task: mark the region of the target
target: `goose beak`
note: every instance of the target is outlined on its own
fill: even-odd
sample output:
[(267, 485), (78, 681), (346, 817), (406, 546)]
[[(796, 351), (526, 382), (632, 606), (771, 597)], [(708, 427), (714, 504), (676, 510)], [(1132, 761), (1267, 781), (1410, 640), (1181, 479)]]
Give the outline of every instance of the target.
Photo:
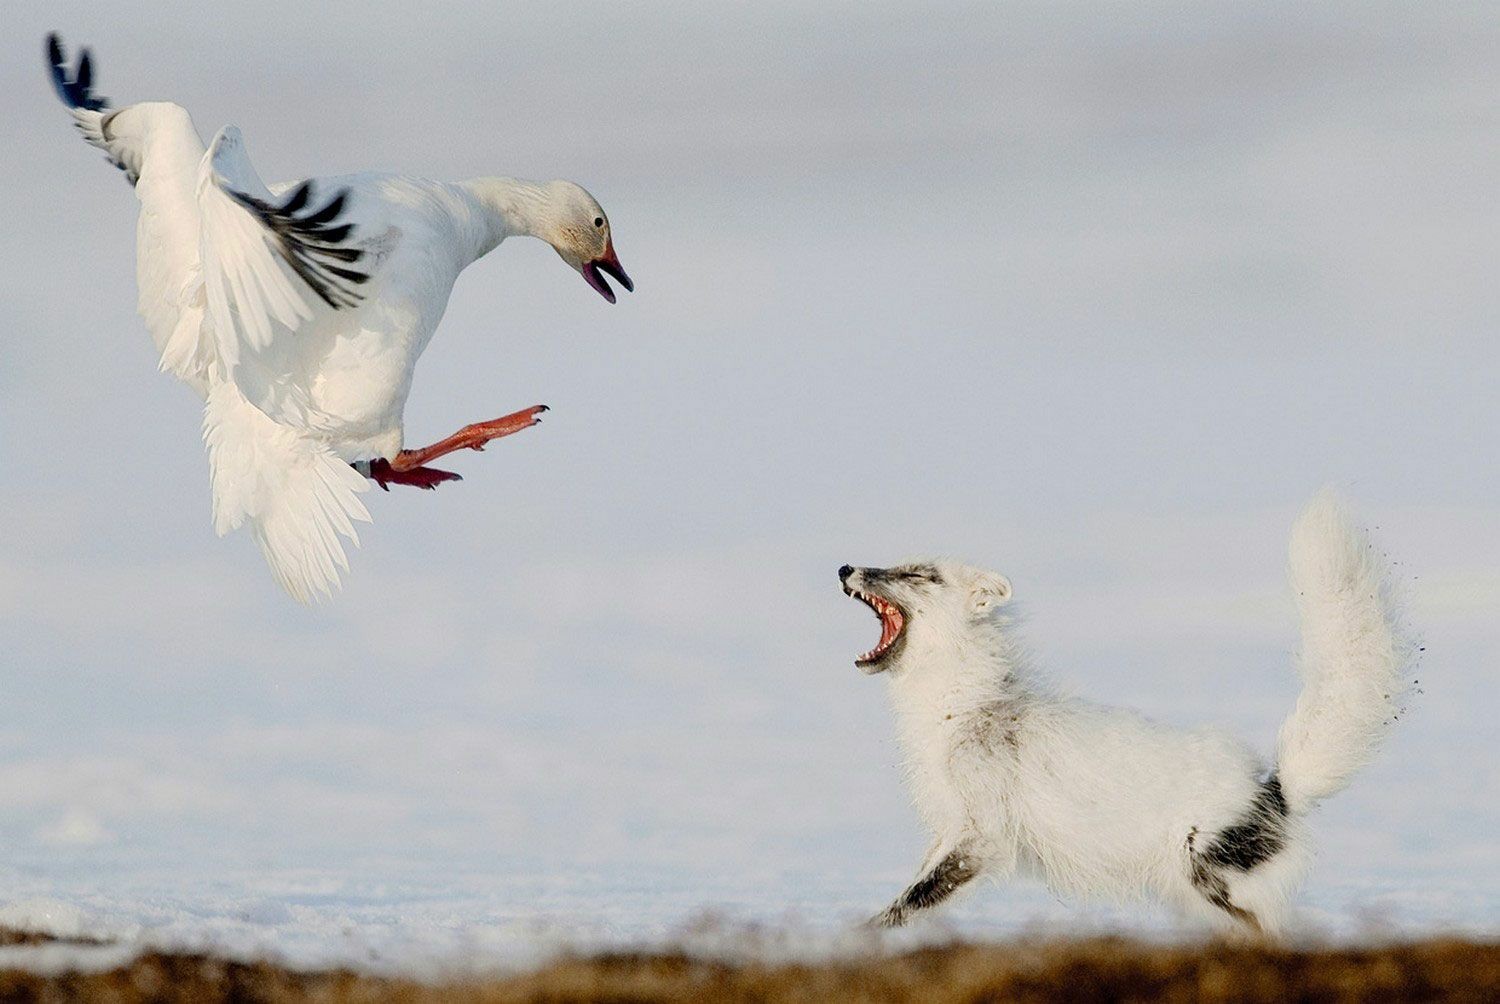
[(593, 260), (584, 263), (580, 271), (587, 282), (610, 303), (616, 302), (615, 292), (604, 279), (602, 273), (611, 277), (628, 291), (634, 291), (633, 283), (624, 270), (619, 261), (611, 240), (606, 246), (604, 254)]

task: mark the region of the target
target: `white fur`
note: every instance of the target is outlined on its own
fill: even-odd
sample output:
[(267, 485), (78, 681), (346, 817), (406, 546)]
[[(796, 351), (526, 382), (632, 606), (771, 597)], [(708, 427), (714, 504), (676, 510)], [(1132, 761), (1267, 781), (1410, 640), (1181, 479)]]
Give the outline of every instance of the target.
[(1345, 787), (1354, 773), (1373, 758), (1386, 724), (1400, 713), (1407, 686), (1405, 670), (1411, 658), (1412, 642), (1401, 632), (1385, 566), (1366, 535), (1353, 529), (1337, 499), (1325, 492), (1305, 511), (1294, 527), (1290, 547), (1290, 573), (1302, 621), (1302, 647), (1299, 664), (1305, 687), (1293, 711), (1279, 731), (1277, 757), (1289, 801), (1302, 812)]
[[(1290, 567), (1302, 614), (1304, 691), (1282, 730), (1278, 761), (1269, 766), (1245, 743), (1212, 728), (1185, 730), (1161, 725), (1130, 711), (1058, 695), (1034, 678), (1001, 608), (1012, 596), (1009, 582), (995, 574), (948, 562), (912, 564), (891, 570), (855, 569), (844, 579), (847, 588), (896, 601), (908, 615), (905, 636), (885, 661), (865, 670), (886, 672), (914, 799), (935, 840), (916, 882), (878, 921), (894, 926), (928, 905), (921, 890), (937, 888), (936, 901), (971, 877), (1002, 878), (1018, 872), (1039, 877), (1059, 893), (1119, 898), (1149, 895), (1223, 930), (1279, 931), (1285, 923), (1290, 899), (1310, 863), (1310, 847), (1302, 818), (1315, 801), (1339, 790), (1372, 755), (1404, 692), (1411, 647), (1401, 637), (1381, 566), (1364, 534), (1352, 527), (1331, 495), (1317, 497), (1295, 525)], [(1209, 851), (1224, 831), (1246, 821), (1272, 770), (1282, 786), (1289, 812), (1267, 816), (1279, 849), (1247, 869), (1216, 864)], [(1231, 906), (1215, 905), (1210, 892), (1217, 882)], [(933, 572), (939, 582), (925, 581), (912, 570)]]

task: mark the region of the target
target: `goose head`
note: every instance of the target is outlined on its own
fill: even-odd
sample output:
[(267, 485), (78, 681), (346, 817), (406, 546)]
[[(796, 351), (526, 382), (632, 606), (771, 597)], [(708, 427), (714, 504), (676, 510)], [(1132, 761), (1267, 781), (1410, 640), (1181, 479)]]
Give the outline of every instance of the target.
[(603, 276), (608, 275), (628, 291), (633, 291), (633, 283), (624, 270), (613, 247), (608, 217), (595, 199), (579, 185), (566, 181), (554, 181), (547, 184), (547, 208), (537, 234), (549, 243), (569, 266), (580, 273), (587, 283), (612, 304), (617, 295)]

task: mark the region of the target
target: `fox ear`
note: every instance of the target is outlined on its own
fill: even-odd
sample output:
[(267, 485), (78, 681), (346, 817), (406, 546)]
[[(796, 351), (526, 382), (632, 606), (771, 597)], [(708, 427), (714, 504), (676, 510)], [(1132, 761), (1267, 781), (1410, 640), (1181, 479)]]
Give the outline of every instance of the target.
[(976, 576), (971, 587), (970, 596), (970, 604), (975, 613), (981, 613), (1003, 606), (1011, 600), (1012, 590), (1010, 582), (1006, 577), (997, 573), (985, 572)]

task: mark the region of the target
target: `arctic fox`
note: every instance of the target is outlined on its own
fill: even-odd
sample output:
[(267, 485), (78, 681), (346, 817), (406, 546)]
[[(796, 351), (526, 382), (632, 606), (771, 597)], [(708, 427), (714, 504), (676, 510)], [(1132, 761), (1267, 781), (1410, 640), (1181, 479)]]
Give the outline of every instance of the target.
[(915, 880), (874, 922), (897, 927), (979, 876), (1036, 875), (1061, 894), (1154, 897), (1222, 931), (1275, 935), (1286, 923), (1290, 899), (1311, 861), (1304, 818), (1319, 801), (1339, 791), (1372, 756), (1403, 704), (1414, 646), (1402, 632), (1383, 562), (1330, 493), (1315, 498), (1292, 528), (1289, 574), (1302, 619), (1301, 695), (1280, 730), (1275, 761), (1269, 766), (1244, 743), (1213, 729), (1184, 730), (1163, 726), (1129, 711), (1057, 695), (1035, 679), (1001, 609), (1012, 597), (1011, 583), (1001, 575), (949, 562), (919, 562), (886, 569), (841, 567), (843, 591), (869, 604), (881, 621), (881, 641), (856, 662), (867, 674), (886, 673), (917, 808), (935, 838)]

